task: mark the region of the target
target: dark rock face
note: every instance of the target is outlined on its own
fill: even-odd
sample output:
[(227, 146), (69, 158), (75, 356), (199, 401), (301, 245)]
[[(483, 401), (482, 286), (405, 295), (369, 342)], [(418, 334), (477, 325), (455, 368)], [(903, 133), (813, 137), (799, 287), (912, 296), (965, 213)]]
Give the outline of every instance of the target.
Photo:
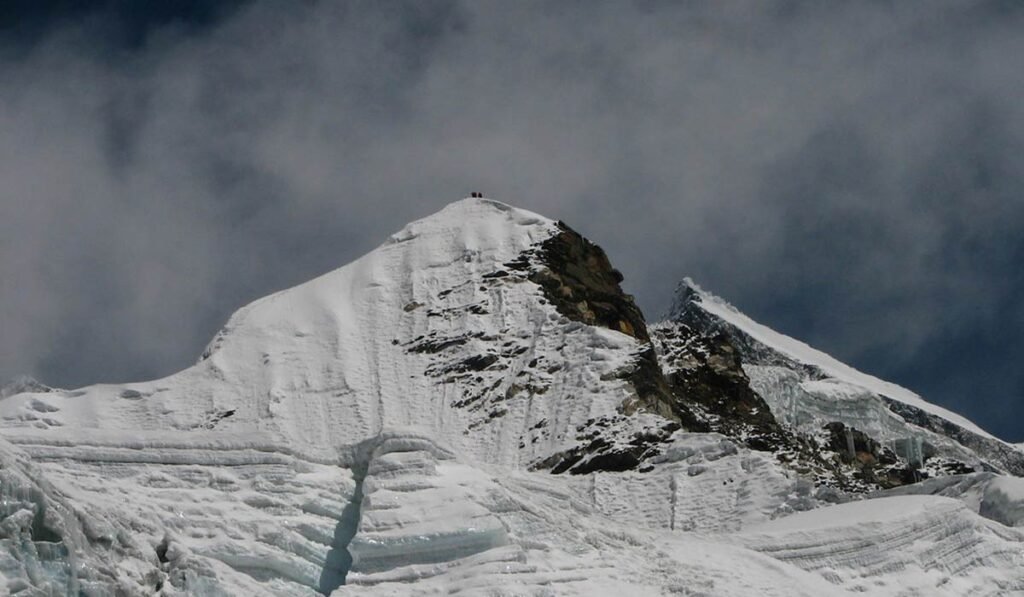
[[(794, 371), (804, 379), (811, 380), (825, 379), (830, 377), (816, 366), (798, 362), (756, 340), (741, 330), (704, 310), (699, 292), (685, 282), (677, 290), (677, 295), (671, 311), (671, 321), (691, 327), (706, 335), (723, 334), (735, 349), (744, 364), (782, 367)], [(1000, 442), (974, 433), (942, 418), (907, 404), (881, 396), (882, 401), (888, 409), (911, 424), (950, 438), (984, 458), (983, 466), (1024, 477), (1024, 454)], [(952, 458), (935, 458), (932, 463), (934, 472), (970, 472), (973, 468)]]
[(632, 298), (621, 289), (622, 274), (612, 267), (604, 250), (559, 221), (559, 233), (542, 243), (534, 254), (527, 253), (505, 266), (511, 269), (529, 271), (528, 278), (540, 287), (545, 297), (559, 313), (568, 319), (621, 332), (635, 338), (645, 345), (637, 354), (632, 368), (623, 373), (623, 379), (630, 383), (636, 391), (636, 398), (623, 404), (622, 413), (628, 415), (641, 408), (666, 418), (666, 424), (659, 430), (632, 438), (626, 445), (611, 445), (601, 435), (601, 422), (592, 421), (578, 429), (577, 439), (589, 442), (582, 447), (537, 464), (535, 468), (551, 468), (552, 472), (588, 473), (597, 470), (621, 471), (640, 467), (643, 461), (659, 452), (658, 446), (682, 425), (693, 430), (703, 426), (684, 402), (678, 400), (662, 371), (642, 313)]
[(621, 289), (622, 274), (612, 267), (604, 251), (560, 221), (560, 232), (543, 243), (535, 255), (541, 268), (533, 269), (528, 278), (539, 285), (547, 298), (559, 313), (571, 320), (615, 330), (633, 337), (646, 345), (638, 354), (633, 369), (623, 376), (637, 391), (637, 404), (627, 404), (624, 408), (627, 415), (641, 407), (677, 422), (697, 424), (693, 413), (677, 401), (662, 371), (643, 315), (633, 298)]
[(600, 430), (610, 423), (606, 420), (590, 422), (581, 428), (589, 431), (589, 442), (575, 449), (554, 456), (533, 468), (538, 469), (550, 468), (553, 474), (568, 472), (572, 474), (583, 474), (599, 471), (617, 472), (638, 469), (643, 473), (651, 469), (650, 465), (644, 465), (645, 460), (659, 453), (659, 444), (663, 443), (680, 426), (670, 422), (660, 429), (647, 433), (637, 434), (623, 445), (614, 445), (600, 435)]
[[(693, 427), (698, 424), (692, 413), (674, 395), (661, 370), (641, 311), (619, 285), (623, 276), (613, 268), (603, 250), (560, 222), (555, 234), (480, 277), (439, 291), (429, 305), (411, 301), (403, 307), (404, 314), (422, 310), (428, 318), (471, 318), (489, 314), (494, 307), (488, 291), (507, 285), (536, 283), (544, 300), (566, 319), (623, 333), (638, 340), (638, 348), (630, 365), (615, 373), (635, 390), (615, 415), (585, 422), (574, 430), (576, 447), (532, 463), (530, 468), (575, 474), (596, 471), (644, 470), (646, 460), (662, 451), (660, 447), (685, 420)], [(462, 395), (449, 406), (464, 410), (472, 416), (466, 433), (507, 414), (506, 401), (544, 396), (563, 365), (551, 362), (545, 355), (535, 353), (530, 338), (505, 327), (494, 335), (437, 328), (409, 341), (391, 340), (408, 352), (432, 357), (423, 373), (440, 384), (459, 383)], [(642, 432), (632, 432), (630, 415), (640, 410), (660, 415), (662, 423), (646, 426)], [(521, 448), (545, 438), (547, 430), (541, 426), (526, 430), (519, 439)]]
[(536, 256), (542, 267), (532, 271), (529, 278), (540, 286), (545, 296), (561, 314), (571, 320), (615, 330), (633, 337), (648, 345), (637, 356), (634, 368), (624, 376), (636, 389), (637, 403), (624, 406), (627, 414), (641, 407), (675, 421), (695, 423), (692, 413), (677, 403), (659, 365), (643, 315), (631, 296), (621, 289), (622, 274), (612, 267), (604, 251), (559, 221), (560, 232), (542, 244)]
[[(824, 460), (813, 438), (800, 437), (780, 425), (763, 399), (752, 388), (742, 367), (741, 350), (734, 346), (732, 338), (722, 331), (697, 329), (679, 322), (648, 328), (640, 310), (620, 286), (621, 276), (611, 265), (604, 251), (560, 222), (560, 232), (542, 244), (534, 254), (526, 254), (506, 265), (510, 270), (526, 271), (559, 313), (569, 319), (622, 332), (647, 344), (636, 356), (633, 368), (622, 375), (636, 389), (636, 400), (623, 405), (624, 416), (641, 409), (666, 417), (665, 427), (613, 444), (607, 440), (607, 429), (616, 423), (604, 420), (591, 421), (577, 429), (580, 447), (536, 463), (534, 468), (579, 474), (595, 471), (644, 470), (644, 461), (660, 452), (660, 447), (676, 429), (721, 433), (755, 450), (773, 452), (782, 462), (803, 473), (812, 474), (825, 484), (855, 490), (841, 464)], [(693, 310), (694, 322), (707, 326), (713, 321), (695, 318), (704, 311)]]
[(729, 344), (734, 347), (744, 364), (784, 367), (798, 372), (807, 379), (822, 379), (827, 377), (816, 367), (799, 362), (784, 355), (753, 338), (745, 332), (709, 313), (702, 308), (699, 294), (695, 289), (684, 283), (679, 286), (669, 317), (670, 321), (685, 325), (705, 335), (721, 334), (727, 338)]
[(642, 314), (631, 296), (624, 293), (619, 285), (623, 278), (621, 274), (612, 267), (604, 251), (599, 247), (577, 233), (563, 223), (559, 222), (560, 233), (544, 242), (536, 255), (545, 268), (531, 272), (530, 279), (541, 286), (547, 298), (560, 313), (573, 320), (618, 331), (634, 337), (643, 342), (649, 342), (647, 327)]
[(763, 399), (754, 392), (744, 371), (737, 351), (726, 336), (720, 333), (701, 335), (685, 324), (656, 326), (653, 333), (668, 381), (677, 400), (695, 412), (706, 430), (741, 439), (750, 448), (762, 451), (772, 451), (784, 446), (795, 449), (800, 442), (780, 425)]
[(873, 439), (862, 432), (852, 427), (848, 427), (839, 421), (826, 424), (825, 429), (828, 433), (828, 448), (837, 453), (843, 461), (848, 463), (859, 462), (865, 464), (872, 464), (876, 462), (883, 462), (889, 464), (895, 464), (897, 460), (894, 454)]
[(662, 361), (666, 376), (677, 401), (691, 410), (700, 422), (693, 430), (718, 432), (754, 450), (773, 453), (778, 461), (801, 474), (812, 476), (817, 484), (854, 492), (876, 489), (882, 485), (861, 482), (850, 473), (855, 467), (852, 460), (830, 459), (824, 457), (828, 452), (815, 438), (798, 435), (779, 423), (764, 400), (751, 388), (749, 379), (743, 370), (740, 353), (725, 334), (718, 331), (703, 333), (683, 323), (665, 323), (652, 327), (652, 335)]
[[(749, 379), (743, 369), (744, 364), (767, 365), (788, 368), (807, 380), (828, 377), (814, 366), (799, 363), (759, 342), (737, 328), (710, 314), (701, 307), (700, 297), (694, 289), (685, 285), (680, 288), (670, 321), (653, 327), (652, 331), (667, 377), (677, 399), (686, 403), (705, 424), (707, 429), (733, 438), (752, 449), (771, 452), (784, 464), (802, 474), (813, 476), (817, 484), (857, 493), (900, 486), (927, 477), (927, 473), (912, 467), (869, 436), (840, 422), (828, 423), (820, 435), (812, 437), (797, 434), (777, 421), (767, 403), (751, 388)], [(958, 471), (964, 464), (950, 462)], [(941, 469), (940, 463), (935, 461), (932, 468)]]

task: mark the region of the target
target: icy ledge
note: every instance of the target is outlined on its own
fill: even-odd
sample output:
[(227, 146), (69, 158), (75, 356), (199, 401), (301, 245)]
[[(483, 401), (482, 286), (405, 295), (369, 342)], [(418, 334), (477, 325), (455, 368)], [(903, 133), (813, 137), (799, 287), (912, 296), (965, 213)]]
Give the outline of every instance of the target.
[(743, 545), (810, 572), (819, 573), (836, 585), (858, 593), (877, 595), (929, 595), (941, 593), (963, 595), (1005, 595), (1024, 590), (1024, 579), (1017, 575), (1006, 575), (1005, 571), (1018, 568), (1022, 564), (1024, 532), (981, 518), (960, 501), (936, 496), (905, 496), (855, 502), (797, 514), (754, 527), (736, 537)]

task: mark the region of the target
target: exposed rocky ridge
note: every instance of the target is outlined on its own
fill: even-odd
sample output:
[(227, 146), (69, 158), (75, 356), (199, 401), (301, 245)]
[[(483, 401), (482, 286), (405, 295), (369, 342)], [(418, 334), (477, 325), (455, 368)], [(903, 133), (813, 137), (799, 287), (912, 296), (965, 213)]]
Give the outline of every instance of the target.
[[(622, 276), (611, 265), (603, 250), (563, 224), (551, 222), (545, 234), (512, 256), (482, 268), (471, 267), (468, 276), (403, 304), (402, 317), (424, 321), (416, 337), (391, 339), (391, 344), (426, 361), (422, 374), (433, 381), (449, 406), (469, 416), (464, 435), (486, 434), (505, 417), (518, 418), (519, 407), (540, 413), (552, 400), (588, 403), (587, 392), (600, 385), (609, 396), (625, 391), (613, 410), (573, 423), (568, 430), (559, 427), (552, 418), (537, 417), (518, 431), (518, 446), (529, 469), (578, 474), (599, 470), (616, 471), (635, 469), (661, 452), (661, 446), (685, 420), (693, 420), (693, 415), (675, 400), (658, 364), (641, 311), (619, 285)], [(525, 326), (511, 324), (505, 311), (512, 296), (538, 302), (536, 314), (544, 316)], [(581, 359), (591, 358), (596, 350), (612, 358), (590, 389), (580, 386), (588, 367), (576, 368)], [(472, 264), (477, 257), (471, 251), (461, 258)], [(552, 453), (542, 447), (560, 444)], [(511, 209), (495, 204), (494, 209)], [(574, 380), (566, 386), (566, 376)]]
[[(817, 440), (790, 432), (775, 419), (767, 403), (752, 388), (742, 367), (741, 352), (723, 331), (698, 331), (684, 324), (672, 323), (649, 327), (632, 297), (621, 290), (622, 275), (612, 266), (604, 251), (560, 221), (557, 233), (533, 250), (504, 265), (509, 269), (490, 276), (499, 279), (524, 275), (542, 288), (545, 297), (567, 319), (624, 333), (642, 342), (644, 347), (637, 353), (633, 367), (623, 371), (622, 378), (632, 384), (637, 396), (623, 404), (622, 413), (628, 415), (639, 409), (658, 414), (672, 422), (653, 432), (636, 435), (625, 442), (611, 442), (607, 433), (617, 425), (613, 419), (594, 420), (578, 429), (581, 445), (573, 450), (555, 455), (536, 465), (554, 472), (586, 473), (596, 471), (649, 470), (648, 460), (660, 453), (660, 447), (675, 429), (720, 433), (754, 450), (772, 452), (778, 460), (798, 472), (815, 478), (817, 483), (850, 491), (867, 491), (899, 484), (875, 479), (890, 476), (873, 474), (874, 462), (866, 464), (835, 458), (823, 458)], [(697, 319), (698, 323), (709, 324), (711, 319)]]
[[(706, 336), (724, 336), (729, 344), (735, 348), (739, 359), (745, 366), (777, 367), (793, 371), (801, 380), (810, 381), (827, 380), (830, 376), (817, 366), (800, 362), (764, 344), (737, 327), (704, 309), (700, 292), (688, 280), (679, 285), (669, 318), (677, 325), (687, 326)], [(909, 424), (950, 439), (988, 461), (980, 464), (985, 468), (1004, 471), (1016, 475), (1024, 475), (1024, 454), (998, 441), (982, 436), (945, 419), (905, 403), (880, 395), (879, 399), (890, 411)], [(932, 451), (924, 455), (926, 460), (935, 459), (920, 472), (925, 476), (938, 472), (945, 474), (969, 471), (973, 468), (953, 454), (943, 454), (932, 446)], [(859, 477), (878, 480), (883, 488), (915, 479), (907, 472), (893, 473), (886, 464), (886, 470), (865, 470)], [(904, 454), (903, 464), (908, 465)]]
[[(821, 371), (779, 353), (699, 308), (699, 297), (692, 288), (684, 287), (674, 309), (674, 321), (649, 328), (634, 300), (621, 289), (622, 275), (612, 266), (604, 250), (559, 221), (557, 233), (503, 265), (507, 268), (484, 275), (491, 284), (527, 279), (540, 287), (546, 299), (567, 319), (620, 332), (642, 342), (632, 366), (622, 370), (621, 377), (633, 387), (637, 395), (623, 403), (620, 415), (628, 416), (640, 409), (666, 418), (665, 425), (618, 441), (611, 439), (622, 422), (610, 417), (591, 420), (577, 429), (578, 446), (535, 463), (532, 468), (580, 474), (597, 471), (650, 470), (647, 461), (661, 453), (661, 447), (676, 429), (720, 433), (754, 450), (774, 453), (778, 460), (799, 473), (814, 478), (817, 484), (860, 493), (916, 481), (928, 473), (911, 471), (906, 462), (861, 431), (836, 422), (810, 437), (781, 425), (766, 402), (752, 388), (742, 365), (751, 355), (756, 363), (785, 367), (814, 380), (826, 377)], [(439, 369), (449, 375), (502, 366), (497, 355), (485, 355)], [(845, 434), (842, 442), (833, 437), (837, 429), (854, 434), (862, 450), (846, 454)], [(964, 470), (961, 462), (943, 463), (955, 473)], [(541, 386), (531, 391), (546, 391)]]
[(624, 416), (642, 409), (668, 419), (666, 424), (656, 431), (634, 436), (630, 441), (612, 446), (603, 432), (615, 423), (608, 420), (593, 420), (579, 430), (579, 438), (588, 442), (583, 446), (539, 463), (538, 468), (550, 468), (555, 473), (567, 471), (578, 474), (601, 470), (627, 470), (639, 467), (645, 460), (659, 453), (658, 445), (667, 440), (671, 433), (682, 426), (692, 429), (701, 426), (697, 418), (687, 406), (678, 400), (663, 374), (642, 313), (632, 297), (621, 289), (622, 274), (612, 267), (604, 251), (562, 222), (558, 222), (558, 233), (547, 240), (535, 251), (526, 253), (506, 265), (510, 270), (528, 272), (528, 279), (539, 285), (545, 296), (560, 314), (573, 321), (606, 328), (631, 336), (643, 344), (632, 366), (621, 373), (621, 377), (632, 385), (636, 395), (624, 403), (621, 410)]
[(897, 486), (914, 480), (913, 473), (903, 473), (904, 466), (895, 455), (857, 430), (849, 429), (857, 446), (848, 446), (846, 429), (842, 423), (827, 424), (818, 435), (804, 435), (787, 428), (776, 419), (766, 401), (753, 390), (743, 369), (740, 353), (721, 331), (701, 332), (683, 323), (665, 322), (652, 326), (652, 334), (667, 377), (678, 401), (689, 406), (703, 423), (700, 430), (720, 433), (754, 450), (772, 453), (778, 461), (802, 475), (814, 479), (816, 485), (836, 488), (849, 492), (860, 493)]
[(580, 235), (562, 222), (558, 222), (560, 232), (542, 244), (536, 256), (542, 266), (533, 270), (528, 278), (541, 287), (546, 297), (561, 314), (574, 321), (600, 326), (627, 334), (646, 344), (637, 356), (635, 367), (623, 375), (636, 389), (638, 404), (626, 406), (628, 412), (638, 405), (677, 422), (692, 419), (692, 414), (675, 400), (662, 372), (642, 313), (632, 297), (623, 291), (620, 284), (623, 278), (620, 272), (612, 267), (603, 249)]
[(738, 328), (702, 309), (700, 293), (685, 280), (678, 287), (667, 320), (685, 325), (706, 335), (720, 334), (726, 337), (729, 343), (736, 349), (744, 364), (753, 365), (779, 366), (799, 372), (808, 379), (822, 379), (827, 377), (819, 368), (795, 360), (765, 345)]
[(737, 352), (723, 334), (700, 335), (687, 325), (662, 324), (652, 328), (655, 340), (665, 373), (679, 401), (693, 406), (706, 430), (741, 439), (750, 448), (762, 451), (770, 451), (785, 447), (793, 447), (795, 440), (776, 420), (765, 401), (751, 389)]

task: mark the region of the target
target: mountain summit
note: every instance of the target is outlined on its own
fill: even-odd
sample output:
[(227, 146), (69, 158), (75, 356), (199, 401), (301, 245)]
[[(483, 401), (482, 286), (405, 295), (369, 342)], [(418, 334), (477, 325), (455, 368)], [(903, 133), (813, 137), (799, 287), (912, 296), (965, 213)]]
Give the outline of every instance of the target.
[[(193, 367), (161, 380), (67, 390), (22, 383), (0, 402), (0, 577), (10, 593), (110, 595), (482, 594), (493, 595), (713, 594), (718, 595), (924, 594), (1001, 593), (1024, 589), (1018, 559), (1024, 545), (1024, 453), (900, 387), (877, 380), (754, 322), (689, 280), (681, 284), (668, 320), (651, 325), (620, 285), (622, 278), (602, 249), (562, 223), (482, 197), (471, 197), (408, 225), (371, 253), (339, 269), (236, 311)], [(870, 547), (884, 538), (888, 551)]]

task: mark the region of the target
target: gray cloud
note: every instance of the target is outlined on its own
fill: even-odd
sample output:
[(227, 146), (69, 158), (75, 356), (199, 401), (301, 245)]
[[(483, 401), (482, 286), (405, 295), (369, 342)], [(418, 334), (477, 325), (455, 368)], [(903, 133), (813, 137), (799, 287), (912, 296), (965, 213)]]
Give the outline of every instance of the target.
[(137, 48), (100, 51), (92, 30), (61, 25), (29, 50), (0, 55), (0, 376), (29, 372), (53, 384), (70, 385), (167, 374), (191, 362), (224, 318), (246, 301), (337, 267), (378, 244), (390, 231), (474, 190), (565, 220), (606, 247), (649, 315), (664, 311), (676, 280), (691, 275), (759, 319), (959, 410), (1006, 437), (1022, 440), (1024, 351), (1012, 341), (1023, 333), (1024, 184), (1023, 13), (1014, 3), (747, 3), (569, 2), (565, 3), (451, 2), (250, 3), (202, 32), (157, 27)]

